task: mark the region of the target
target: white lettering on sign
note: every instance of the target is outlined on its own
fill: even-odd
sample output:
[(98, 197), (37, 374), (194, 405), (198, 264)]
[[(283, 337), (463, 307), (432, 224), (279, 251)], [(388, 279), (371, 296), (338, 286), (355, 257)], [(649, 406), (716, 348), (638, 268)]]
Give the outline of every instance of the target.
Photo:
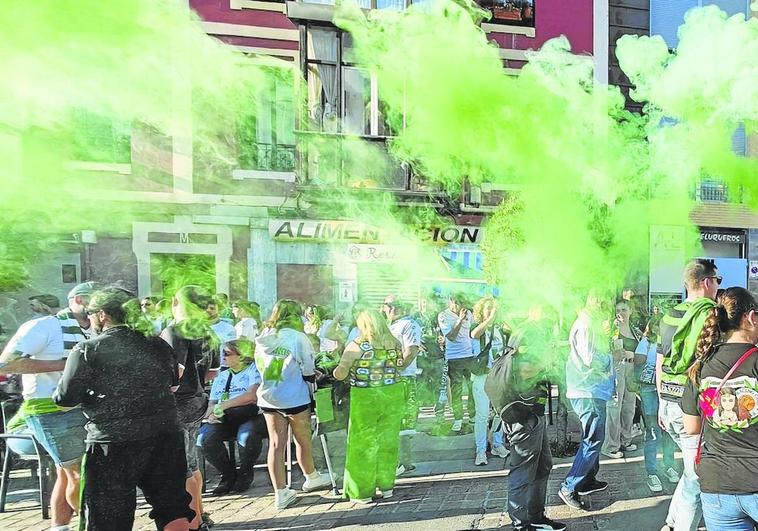
[(701, 241), (715, 242), (720, 243), (734, 243), (741, 244), (745, 242), (745, 237), (744, 233), (733, 233), (711, 232), (701, 232), (700, 237)]

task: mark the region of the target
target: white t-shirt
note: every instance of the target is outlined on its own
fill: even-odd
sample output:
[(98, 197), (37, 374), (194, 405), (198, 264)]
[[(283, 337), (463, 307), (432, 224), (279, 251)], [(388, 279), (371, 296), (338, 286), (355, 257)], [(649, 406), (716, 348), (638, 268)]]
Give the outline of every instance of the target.
[(339, 347), (339, 343), (335, 340), (330, 339), (326, 337), (327, 331), (332, 325), (333, 320), (325, 320), (318, 331), (317, 335), (320, 341), (320, 351), (325, 352), (333, 352)]
[[(422, 330), (420, 326), (416, 321), (409, 317), (403, 317), (392, 322), (389, 328), (393, 335), (401, 344), (403, 351), (410, 347), (415, 346), (420, 347), (422, 343)], [(400, 375), (404, 376), (415, 376), (417, 373), (417, 356), (408, 367), (404, 368)]]
[[(289, 328), (284, 328), (278, 331), (266, 329), (256, 339), (256, 347), (255, 356), (256, 364), (262, 378), (262, 382), (257, 392), (259, 406), (276, 409), (285, 409), (297, 407), (311, 403), (310, 386), (302, 377), (315, 374), (314, 350), (306, 334)], [(281, 377), (277, 380), (267, 379), (267, 371), (278, 358), (282, 364)]]
[(234, 373), (229, 369), (220, 373), (214, 381), (210, 393), (209, 400), (218, 402), (226, 388), (228, 379), (231, 374), (231, 379), (228, 399), (234, 398), (242, 394), (248, 390), (253, 386), (261, 383), (261, 377), (254, 362), (238, 373)]
[(256, 320), (253, 318), (248, 317), (246, 318), (242, 318), (234, 327), (236, 334), (236, 338), (245, 337), (253, 342), (258, 334), (258, 326)]
[[(54, 316), (47, 316), (24, 322), (11, 339), (6, 347), (5, 352), (21, 352), (23, 357), (39, 360), (53, 361), (66, 359), (68, 353), (64, 348), (64, 341), (61, 320)], [(62, 371), (43, 373), (22, 375), (23, 395), (24, 399), (37, 398), (51, 398), (62, 375)]]
[[(452, 341), (445, 336), (445, 345), (446, 349), (445, 354), (446, 359), (451, 360), (468, 358), (473, 356), (472, 343), (470, 336), (470, 332), (472, 320), (471, 312), (467, 312), (466, 318), (460, 328), (456, 339)], [(443, 335), (446, 336), (452, 331), (460, 317), (448, 309), (440, 313), (438, 317), (438, 323)]]

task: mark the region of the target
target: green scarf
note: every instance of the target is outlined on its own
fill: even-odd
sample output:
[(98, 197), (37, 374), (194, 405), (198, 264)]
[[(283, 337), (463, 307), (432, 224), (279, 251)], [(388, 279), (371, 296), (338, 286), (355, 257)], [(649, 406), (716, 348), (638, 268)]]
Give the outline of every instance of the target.
[(683, 317), (673, 337), (671, 354), (663, 361), (663, 366), (667, 368), (666, 372), (672, 375), (683, 375), (692, 363), (695, 355), (698, 340), (706, 320), (711, 314), (711, 310), (717, 305), (712, 299), (701, 297), (692, 302)]

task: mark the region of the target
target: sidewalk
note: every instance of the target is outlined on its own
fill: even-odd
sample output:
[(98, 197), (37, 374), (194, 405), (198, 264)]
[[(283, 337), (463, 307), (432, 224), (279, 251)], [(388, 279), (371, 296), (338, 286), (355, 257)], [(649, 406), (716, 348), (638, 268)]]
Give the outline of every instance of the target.
[[(265, 468), (257, 469), (253, 487), (243, 495), (229, 495), (219, 498), (205, 497), (206, 510), (216, 523), (214, 530), (248, 529), (269, 530), (288, 529), (309, 530), (332, 529), (401, 529), (405, 531), (427, 529), (438, 531), (472, 529), (500, 529), (511, 523), (504, 511), (507, 500), (507, 461), (491, 456), (487, 467), (473, 466), (473, 434), (451, 437), (434, 437), (420, 433), (413, 442), (417, 468), (412, 474), (399, 479), (393, 498), (362, 505), (343, 500), (329, 492), (300, 494), (296, 503), (282, 512), (273, 508), (273, 495)], [(664, 480), (664, 492), (654, 496), (645, 485), (646, 478), (640, 448), (627, 459), (601, 461), (600, 479), (610, 482), (608, 490), (590, 496), (591, 512), (569, 510), (557, 497), (558, 487), (571, 463), (571, 458), (556, 459), (548, 490), (548, 516), (567, 523), (572, 530), (658, 531), (662, 525), (674, 486)], [(43, 520), (32, 489), (23, 493), (9, 494), (7, 512), (0, 515), (0, 528), (10, 530), (48, 530), (51, 522)], [(148, 517), (149, 507), (140, 498), (135, 529), (156, 529)], [(21, 471), (10, 484), (14, 491), (24, 481), (33, 488), (28, 471)], [(340, 467), (345, 454), (334, 449), (331, 457)], [(295, 466), (293, 488), (300, 488), (303, 480)], [(328, 446), (340, 447), (335, 435)]]

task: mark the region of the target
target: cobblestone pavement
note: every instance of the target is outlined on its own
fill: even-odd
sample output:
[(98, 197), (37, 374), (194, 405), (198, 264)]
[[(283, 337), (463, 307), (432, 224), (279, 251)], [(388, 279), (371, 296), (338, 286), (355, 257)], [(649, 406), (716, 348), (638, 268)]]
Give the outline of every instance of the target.
[[(216, 523), (215, 530), (250, 529), (268, 530), (289, 529), (306, 530), (329, 529), (432, 529), (436, 531), (474, 529), (507, 529), (510, 521), (504, 510), (507, 499), (507, 461), (493, 456), (486, 467), (473, 466), (473, 436), (431, 437), (422, 433), (414, 441), (417, 469), (408, 477), (400, 478), (393, 498), (366, 505), (355, 504), (329, 492), (300, 494), (296, 503), (286, 510), (278, 512), (273, 508), (273, 496), (265, 468), (257, 470), (253, 487), (245, 494), (205, 498), (206, 508)], [(646, 486), (641, 449), (626, 459), (601, 461), (600, 479), (610, 482), (609, 490), (590, 496), (590, 512), (569, 510), (557, 497), (557, 491), (572, 459), (556, 459), (548, 491), (548, 516), (566, 522), (572, 530), (658, 531), (662, 524), (674, 485), (664, 482), (664, 492), (653, 496)], [(42, 520), (34, 489), (9, 494), (7, 512), (0, 515), (0, 530), (48, 530), (51, 522)], [(155, 529), (148, 517), (149, 508), (141, 498), (134, 529)], [(11, 491), (20, 487), (33, 488), (28, 471), (18, 471), (11, 483)], [(343, 455), (332, 455), (335, 466), (341, 471)], [(341, 447), (338, 432), (330, 440), (330, 446)], [(298, 488), (302, 482), (302, 478), (296, 473), (292, 483)]]

